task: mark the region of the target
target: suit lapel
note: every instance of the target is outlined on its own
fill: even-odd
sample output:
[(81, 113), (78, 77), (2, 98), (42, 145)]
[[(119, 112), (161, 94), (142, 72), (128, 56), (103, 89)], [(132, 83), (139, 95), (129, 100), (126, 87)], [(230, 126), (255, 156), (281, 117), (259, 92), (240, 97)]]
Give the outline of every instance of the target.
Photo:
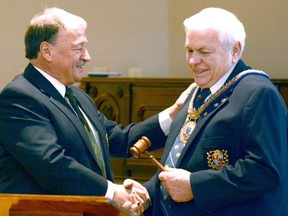
[[(89, 139), (82, 124), (77, 116), (74, 112), (71, 107), (54, 86), (40, 73), (34, 68), (32, 64), (28, 64), (24, 72), (24, 77), (44, 94), (48, 97), (51, 102), (68, 118), (78, 131), (83, 141), (90, 152), (96, 162), (95, 154)], [(107, 144), (105, 136), (106, 133), (99, 123), (100, 121), (94, 121), (95, 115), (85, 106), (81, 107), (92, 123), (99, 132), (100, 139), (103, 143), (103, 139)], [(106, 165), (107, 176), (108, 175), (112, 176), (110, 167), (111, 167), (109, 156), (106, 155), (109, 154), (107, 148), (103, 148), (104, 155), (104, 159), (105, 163), (109, 160), (108, 166)], [(79, 94), (76, 96), (80, 103), (83, 103), (82, 98)], [(102, 137), (104, 133), (104, 138)]]
[[(88, 105), (92, 102), (90, 101), (86, 101), (89, 99), (85, 97), (84, 98), (82, 92), (81, 95), (79, 89), (78, 91), (74, 91), (74, 93), (79, 103), (81, 108), (89, 119), (90, 121), (98, 132), (102, 152), (105, 163), (106, 171), (108, 176), (113, 176), (111, 169), (112, 165), (110, 159), (110, 155), (108, 145), (107, 135), (106, 131), (98, 117), (98, 116), (93, 107), (93, 110), (89, 109), (95, 105), (90, 106)], [(87, 147), (88, 147), (95, 161), (97, 161), (96, 158), (95, 152), (92, 148), (90, 141), (88, 141)], [(85, 105), (85, 106), (82, 105), (86, 104)]]
[(45, 77), (32, 66), (32, 64), (29, 64), (26, 68), (24, 73), (24, 77), (33, 85), (37, 88), (45, 95), (46, 95), (53, 104), (58, 107), (60, 111), (61, 111), (69, 118), (74, 122), (75, 118), (73, 114), (73, 112), (70, 106), (58, 91)]
[(170, 131), (168, 135), (164, 150), (162, 158), (161, 163), (164, 164), (173, 145), (175, 141), (175, 140), (179, 133), (187, 116), (188, 112), (188, 107), (194, 91), (196, 89), (194, 89), (187, 98), (183, 107), (180, 111), (176, 116), (171, 126)]
[(43, 93), (43, 94), (47, 96), (52, 103), (65, 115), (67, 116), (75, 126), (82, 136), (84, 130), (81, 128), (83, 127), (79, 120), (77, 122), (78, 117), (74, 114), (74, 112), (70, 106), (67, 102), (53, 85), (39, 72), (30, 64), (29, 64), (25, 70), (24, 75), (24, 77)]

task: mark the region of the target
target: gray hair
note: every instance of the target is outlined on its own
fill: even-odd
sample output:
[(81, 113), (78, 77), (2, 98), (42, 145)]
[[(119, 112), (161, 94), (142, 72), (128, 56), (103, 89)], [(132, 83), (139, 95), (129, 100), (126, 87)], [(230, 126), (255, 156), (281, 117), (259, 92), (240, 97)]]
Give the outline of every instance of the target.
[(194, 15), (184, 20), (183, 24), (185, 29), (186, 35), (189, 31), (196, 30), (200, 30), (213, 29), (219, 33), (219, 40), (223, 47), (227, 50), (231, 49), (234, 46), (235, 42), (240, 42), (242, 48), (241, 51), (240, 56), (242, 55), (245, 45), (245, 41), (246, 35), (245, 30), (243, 25), (237, 17), (232, 13), (226, 10), (219, 8), (207, 8)]

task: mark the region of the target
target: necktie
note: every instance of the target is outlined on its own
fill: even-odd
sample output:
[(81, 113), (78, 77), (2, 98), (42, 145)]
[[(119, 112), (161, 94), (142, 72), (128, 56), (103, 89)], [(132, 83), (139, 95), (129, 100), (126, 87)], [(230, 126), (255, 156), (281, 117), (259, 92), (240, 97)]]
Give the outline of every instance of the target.
[(207, 89), (201, 89), (199, 93), (198, 91), (198, 96), (197, 96), (195, 101), (194, 99), (194, 108), (197, 109), (204, 103), (206, 98), (207, 98), (207, 96), (211, 94), (211, 92), (209, 88), (205, 88)]
[[(183, 149), (184, 149), (185, 145), (180, 139), (180, 133), (179, 133), (170, 151), (165, 163), (165, 167), (174, 168), (176, 168), (176, 165)], [(162, 182), (160, 182), (160, 189), (162, 197), (161, 197), (160, 201), (162, 210), (165, 215), (170, 215), (168, 214), (171, 203), (173, 201), (171, 197), (169, 195), (167, 191), (163, 186)]]
[[(175, 141), (170, 151), (165, 163), (165, 167), (176, 168), (177, 163), (186, 144), (182, 142), (180, 138), (180, 133), (179, 133), (175, 140)], [(162, 210), (165, 215), (169, 215), (169, 209), (173, 201), (169, 195), (167, 191), (163, 186), (162, 182), (160, 182), (160, 186), (161, 194), (162, 196), (160, 201)], [(194, 108), (197, 109), (204, 103), (207, 96), (211, 94), (209, 87), (208, 89), (204, 89), (199, 92), (198, 91), (198, 95), (194, 101)], [(183, 126), (183, 128), (186, 123), (185, 121)]]
[(77, 100), (71, 88), (70, 87), (66, 87), (66, 90), (65, 97), (67, 97), (72, 107), (77, 114), (89, 138), (91, 144), (93, 148), (96, 155), (97, 164), (98, 164), (102, 172), (102, 174), (105, 178), (106, 176), (106, 172), (102, 154), (101, 152), (101, 148), (95, 137), (95, 136), (84, 116), (78, 105)]

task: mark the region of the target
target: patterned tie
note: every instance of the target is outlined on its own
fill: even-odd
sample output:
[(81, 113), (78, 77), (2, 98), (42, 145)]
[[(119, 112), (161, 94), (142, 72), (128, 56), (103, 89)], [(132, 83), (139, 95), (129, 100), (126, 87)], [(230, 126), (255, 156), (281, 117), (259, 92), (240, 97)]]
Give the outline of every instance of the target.
[(194, 100), (194, 108), (197, 109), (204, 103), (206, 98), (207, 98), (207, 96), (211, 94), (211, 92), (209, 88), (205, 88), (207, 89), (201, 89), (200, 92), (196, 93), (199, 95), (196, 98), (196, 100)]
[[(185, 145), (180, 139), (180, 133), (179, 133), (175, 140), (175, 141), (172, 148), (171, 149), (165, 163), (165, 167), (174, 168), (176, 168), (176, 165), (183, 149), (184, 149)], [(160, 189), (162, 197), (161, 197), (160, 201), (162, 210), (164, 214), (168, 216), (169, 215), (168, 213), (171, 206), (171, 202), (173, 202), (172, 198), (170, 196), (167, 191), (163, 186), (162, 181), (160, 183)]]
[(98, 164), (102, 172), (102, 174), (105, 178), (106, 176), (106, 172), (103, 157), (101, 152), (101, 148), (87, 121), (83, 114), (78, 105), (77, 100), (71, 88), (70, 87), (66, 87), (66, 90), (65, 97), (67, 97), (72, 107), (77, 114), (87, 133), (88, 136), (91, 144), (96, 155), (97, 164)]
[[(177, 163), (186, 144), (182, 142), (180, 138), (180, 134), (181, 130), (178, 134), (166, 160), (165, 165), (165, 167), (176, 168)], [(171, 208), (171, 204), (173, 201), (169, 195), (167, 191), (163, 186), (162, 182), (160, 182), (160, 189), (162, 197), (161, 197), (160, 201), (162, 210), (164, 214), (168, 216), (169, 214), (169, 209)], [(211, 94), (209, 87), (208, 89), (204, 89), (199, 92), (198, 91), (198, 95), (194, 101), (194, 108), (197, 109), (204, 103), (207, 96)], [(185, 121), (182, 127), (187, 123)]]

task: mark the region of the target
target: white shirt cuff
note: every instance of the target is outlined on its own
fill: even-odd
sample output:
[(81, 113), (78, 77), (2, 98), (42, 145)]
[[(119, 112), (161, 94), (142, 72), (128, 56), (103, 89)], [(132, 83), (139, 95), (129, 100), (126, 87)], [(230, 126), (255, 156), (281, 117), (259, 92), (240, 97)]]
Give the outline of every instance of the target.
[(111, 181), (107, 180), (108, 184), (108, 186), (105, 196), (106, 198), (113, 199), (114, 195), (114, 185)]
[(163, 132), (166, 136), (169, 134), (170, 127), (173, 120), (171, 118), (169, 114), (169, 109), (165, 109), (165, 110), (159, 113), (159, 123), (161, 128)]

